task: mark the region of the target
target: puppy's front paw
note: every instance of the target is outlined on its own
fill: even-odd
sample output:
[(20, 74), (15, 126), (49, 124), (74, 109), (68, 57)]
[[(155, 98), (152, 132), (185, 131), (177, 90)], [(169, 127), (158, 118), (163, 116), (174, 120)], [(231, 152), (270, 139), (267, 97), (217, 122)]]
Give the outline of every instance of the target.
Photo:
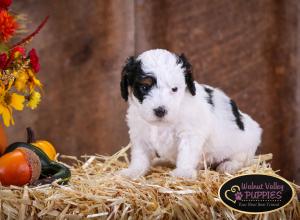
[(140, 178), (139, 177), (144, 175), (144, 172), (138, 169), (126, 168), (128, 169), (124, 169), (117, 172), (117, 174), (123, 176), (128, 177), (134, 179)]
[(196, 179), (197, 175), (197, 173), (196, 169), (183, 169), (177, 168), (172, 171), (171, 172), (171, 176), (185, 178)]
[(215, 169), (219, 172), (222, 173), (226, 173), (233, 174), (237, 172), (242, 166), (243, 164), (237, 161), (226, 161), (222, 163)]

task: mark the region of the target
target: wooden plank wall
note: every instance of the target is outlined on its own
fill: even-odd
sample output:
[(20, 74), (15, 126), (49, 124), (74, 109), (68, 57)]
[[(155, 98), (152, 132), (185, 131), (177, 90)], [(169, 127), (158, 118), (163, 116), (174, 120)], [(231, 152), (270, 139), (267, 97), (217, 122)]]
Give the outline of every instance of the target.
[(14, 2), (13, 10), (29, 14), (33, 22), (28, 25), (31, 30), (46, 15), (50, 15), (50, 20), (46, 27), (30, 45), (37, 48), (41, 57), (42, 70), (40, 76), (45, 85), (43, 101), (39, 109), (33, 112), (28, 111), (15, 115), (16, 125), (7, 130), (11, 141), (24, 138), (24, 130), (27, 125), (35, 129), (38, 136), (52, 141), (61, 153), (78, 155), (95, 153), (110, 154), (128, 143), (127, 127), (125, 121), (126, 104), (122, 100), (119, 94), (119, 80), (121, 68), (126, 57), (153, 48), (165, 48), (178, 53), (184, 52), (193, 65), (195, 78), (200, 82), (221, 88), (237, 102), (242, 110), (248, 113), (264, 127), (263, 142), (258, 152), (274, 154), (273, 166), (277, 169), (281, 169), (284, 176), (290, 179), (295, 179), (300, 183), (300, 163), (296, 155), (299, 154), (299, 113), (300, 91), (296, 84), (300, 82), (297, 72), (299, 61), (299, 26), (299, 4), (297, 0), (278, 1), (266, 0), (241, 1), (237, 0), (192, 0), (188, 1), (174, 0), (153, 1), (149, 0), (88, 0), (68, 1), (24, 0)]

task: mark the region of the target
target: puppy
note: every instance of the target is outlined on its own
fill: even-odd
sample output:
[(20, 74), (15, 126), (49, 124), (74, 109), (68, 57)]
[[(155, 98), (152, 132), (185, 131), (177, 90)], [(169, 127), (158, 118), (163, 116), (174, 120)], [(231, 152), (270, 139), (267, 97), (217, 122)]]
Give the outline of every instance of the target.
[(254, 155), (257, 148), (261, 141), (262, 128), (251, 117), (239, 110), (235, 102), (220, 90), (206, 85), (199, 84), (193, 80), (191, 65), (183, 54), (179, 56), (161, 48), (144, 52), (136, 58), (130, 56), (123, 69), (121, 83), (121, 95), (129, 104), (127, 115), (130, 139), (132, 144), (131, 155), (131, 162), (128, 169), (121, 170), (121, 174), (132, 178), (136, 178), (146, 174), (150, 167), (159, 156), (159, 161), (168, 161), (177, 166), (171, 173), (175, 177), (196, 178), (198, 169), (204, 169), (204, 161), (208, 164), (218, 164), (217, 171), (222, 172), (234, 173), (247, 164)]

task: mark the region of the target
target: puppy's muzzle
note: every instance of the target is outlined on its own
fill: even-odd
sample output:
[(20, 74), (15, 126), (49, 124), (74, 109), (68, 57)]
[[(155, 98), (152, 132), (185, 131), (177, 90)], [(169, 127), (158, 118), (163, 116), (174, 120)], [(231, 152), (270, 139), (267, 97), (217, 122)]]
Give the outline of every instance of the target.
[(164, 117), (167, 113), (167, 111), (164, 106), (160, 106), (157, 108), (153, 109), (155, 115), (160, 118)]

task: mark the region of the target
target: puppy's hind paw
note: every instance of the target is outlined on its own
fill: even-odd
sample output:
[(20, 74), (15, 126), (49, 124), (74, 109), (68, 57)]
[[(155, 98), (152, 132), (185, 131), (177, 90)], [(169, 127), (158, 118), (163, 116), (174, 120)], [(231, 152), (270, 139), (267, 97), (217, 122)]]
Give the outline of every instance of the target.
[(136, 179), (144, 175), (144, 172), (140, 170), (129, 168), (125, 169), (124, 169), (116, 172), (117, 175), (119, 175), (131, 178), (132, 179)]
[(176, 177), (187, 178), (192, 179), (196, 179), (197, 177), (197, 173), (196, 169), (183, 169), (177, 168), (172, 171), (171, 171), (170, 175)]

